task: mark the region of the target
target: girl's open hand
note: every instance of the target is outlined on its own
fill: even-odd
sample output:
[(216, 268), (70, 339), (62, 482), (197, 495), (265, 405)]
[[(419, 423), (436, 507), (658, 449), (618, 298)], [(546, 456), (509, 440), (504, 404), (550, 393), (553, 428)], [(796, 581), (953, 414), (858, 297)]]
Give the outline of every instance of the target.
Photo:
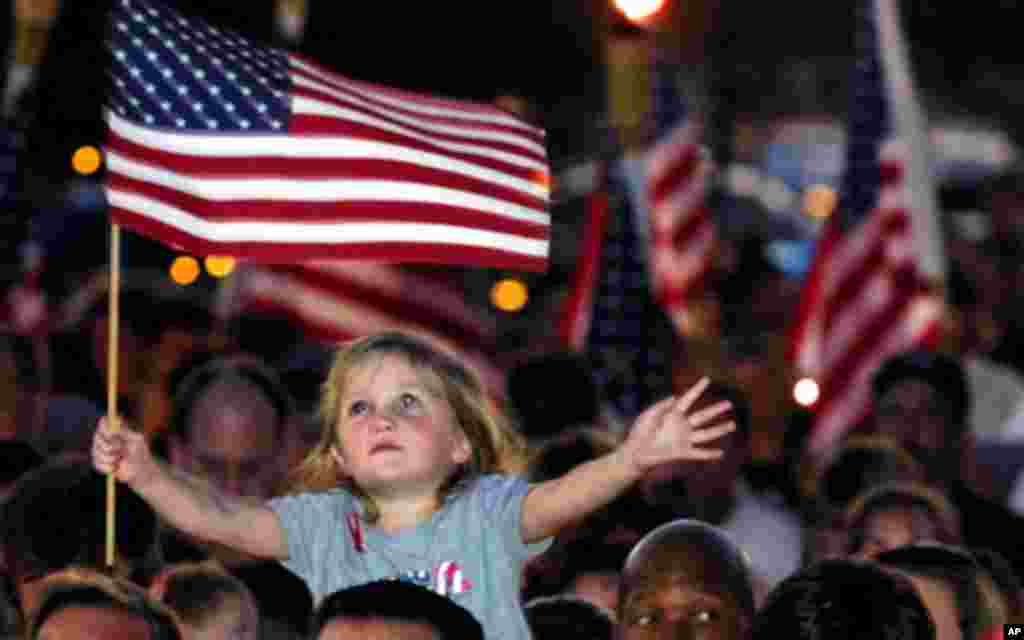
[(705, 376), (682, 395), (667, 398), (646, 409), (636, 420), (622, 448), (626, 461), (636, 472), (643, 473), (659, 464), (688, 460), (712, 460), (720, 458), (723, 453), (722, 449), (706, 446), (711, 442), (736, 429), (733, 421), (722, 422), (721, 417), (732, 409), (731, 402), (723, 401), (691, 413), (691, 409), (710, 382)]

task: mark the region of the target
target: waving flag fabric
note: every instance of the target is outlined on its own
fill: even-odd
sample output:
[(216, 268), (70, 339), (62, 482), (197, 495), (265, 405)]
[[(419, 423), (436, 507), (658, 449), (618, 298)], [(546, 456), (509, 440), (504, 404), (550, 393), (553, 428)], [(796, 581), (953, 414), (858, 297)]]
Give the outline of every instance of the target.
[(505, 376), (496, 345), (496, 325), (486, 313), (467, 304), (458, 284), (446, 270), (436, 272), (414, 271), (394, 265), (351, 261), (313, 261), (299, 265), (246, 265), (237, 272), (225, 306), (228, 314), (256, 310), (278, 312), (289, 318), (311, 339), (333, 344), (387, 330), (403, 330), (429, 339), (455, 354), (477, 372), (494, 397), (503, 397)]
[(826, 455), (844, 434), (859, 424), (870, 413), (870, 378), (884, 359), (893, 354), (917, 346), (933, 345), (939, 337), (943, 306), (933, 287), (942, 277), (941, 241), (935, 231), (934, 195), (927, 183), (926, 147), (903, 51), (895, 9), (891, 0), (867, 0), (862, 4), (858, 19), (857, 61), (852, 79), (852, 98), (847, 155), (838, 208), (828, 222), (802, 296), (799, 320), (792, 337), (791, 356), (798, 370), (817, 379), (821, 390), (809, 444), (812, 453)]
[(107, 193), (114, 220), (147, 235), (198, 254), (229, 254), (266, 262), (294, 262), (317, 258), (466, 264), (540, 271), (546, 269), (548, 249), (548, 171), (544, 132), (491, 105), (424, 96), (350, 80), (285, 51), (267, 47), (147, 0), (115, 0), (110, 25), (112, 91), (108, 113)]
[(690, 112), (677, 86), (674, 66), (663, 60), (656, 60), (653, 105), (657, 131), (657, 138), (648, 158), (648, 197), (650, 205), (651, 251), (651, 267), (656, 300), (666, 309), (678, 331), (687, 336), (695, 327), (688, 305), (704, 283), (711, 266), (715, 239), (714, 224), (706, 203), (711, 162), (701, 147), (702, 127), (698, 118)]

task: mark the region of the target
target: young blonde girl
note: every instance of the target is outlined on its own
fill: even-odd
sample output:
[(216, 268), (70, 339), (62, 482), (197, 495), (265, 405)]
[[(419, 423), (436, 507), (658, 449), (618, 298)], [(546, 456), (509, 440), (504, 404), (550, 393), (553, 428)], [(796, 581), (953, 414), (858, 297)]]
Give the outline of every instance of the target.
[(305, 580), (318, 601), (342, 587), (393, 577), (425, 585), (467, 608), (481, 621), (488, 638), (530, 638), (517, 595), (523, 564), (565, 526), (608, 503), (656, 465), (683, 459), (710, 460), (721, 456), (721, 451), (700, 446), (734, 429), (732, 423), (716, 424), (730, 406), (722, 402), (689, 414), (690, 409), (708, 382), (704, 379), (681, 396), (657, 403), (638, 417), (624, 442), (610, 453), (559, 478), (531, 486), (519, 475), (524, 453), (518, 439), (491, 408), (476, 379), (467, 368), (424, 341), (399, 333), (386, 333), (355, 341), (341, 349), (322, 389), (324, 428), (320, 441), (296, 472), (296, 492), (259, 505), (221, 494), (193, 478), (153, 461), (143, 436), (128, 430), (114, 431), (102, 420), (93, 447), (93, 463), (100, 472), (113, 472), (151, 504), (170, 524), (198, 537), (229, 545), (254, 556), (277, 559)]

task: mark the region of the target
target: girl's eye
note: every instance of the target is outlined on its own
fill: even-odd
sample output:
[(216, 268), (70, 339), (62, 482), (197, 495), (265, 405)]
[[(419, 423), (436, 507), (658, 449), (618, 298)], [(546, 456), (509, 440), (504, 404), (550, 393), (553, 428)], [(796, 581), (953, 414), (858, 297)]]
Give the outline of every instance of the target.
[(359, 416), (364, 414), (368, 409), (369, 404), (365, 401), (360, 400), (352, 403), (349, 408), (348, 414), (351, 416)]
[(700, 624), (708, 624), (714, 622), (718, 617), (718, 612), (710, 609), (702, 609), (695, 612), (692, 618), (695, 623)]
[(409, 410), (418, 407), (420, 403), (419, 399), (415, 396), (409, 393), (403, 393), (399, 398), (398, 402), (399, 406), (402, 410)]
[(656, 616), (652, 613), (639, 613), (632, 616), (630, 621), (633, 626), (639, 626), (644, 627), (656, 624)]

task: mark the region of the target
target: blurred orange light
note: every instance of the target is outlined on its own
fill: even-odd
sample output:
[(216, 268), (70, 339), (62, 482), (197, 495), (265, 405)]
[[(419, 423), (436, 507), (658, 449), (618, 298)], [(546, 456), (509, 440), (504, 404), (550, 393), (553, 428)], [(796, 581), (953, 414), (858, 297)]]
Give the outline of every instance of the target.
[(71, 162), (73, 170), (80, 175), (90, 175), (96, 172), (100, 167), (102, 160), (102, 154), (95, 146), (88, 145), (77, 148), (72, 156)]
[(542, 171), (536, 171), (533, 175), (534, 182), (539, 186), (545, 189), (548, 195), (550, 195), (553, 184), (553, 179), (550, 173)]
[(837, 206), (838, 202), (838, 195), (836, 191), (833, 187), (826, 185), (818, 184), (808, 188), (804, 194), (803, 201), (803, 208), (805, 213), (811, 217), (821, 220), (829, 217)]
[(228, 276), (233, 272), (236, 263), (235, 258), (228, 256), (207, 256), (204, 260), (204, 265), (206, 270), (212, 277), (221, 278)]
[(641, 22), (650, 18), (660, 11), (665, 6), (665, 0), (614, 0), (614, 6), (628, 19), (635, 22)]
[(522, 281), (510, 278), (506, 278), (498, 281), (491, 287), (490, 297), (492, 304), (497, 308), (506, 312), (518, 312), (524, 307), (528, 299), (528, 290), (526, 285)]
[(200, 269), (198, 261), (194, 258), (190, 256), (177, 256), (171, 264), (169, 271), (171, 279), (177, 284), (184, 286), (189, 285), (196, 281), (200, 274)]

